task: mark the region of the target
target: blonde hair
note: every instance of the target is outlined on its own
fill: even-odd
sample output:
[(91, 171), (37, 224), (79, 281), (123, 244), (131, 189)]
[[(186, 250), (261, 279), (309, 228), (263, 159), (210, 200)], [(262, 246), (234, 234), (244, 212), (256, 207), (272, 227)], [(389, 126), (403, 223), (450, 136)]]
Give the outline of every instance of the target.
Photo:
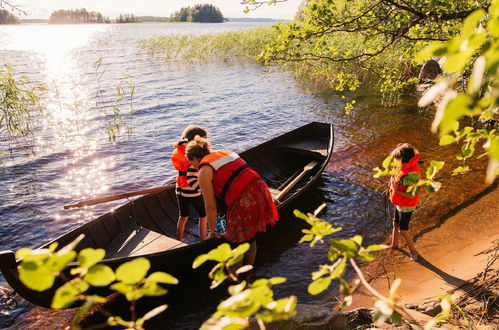
[(186, 155), (187, 159), (192, 160), (195, 158), (201, 159), (205, 156), (209, 154), (210, 154), (211, 143), (208, 139), (197, 135), (191, 141), (187, 143), (186, 150)]

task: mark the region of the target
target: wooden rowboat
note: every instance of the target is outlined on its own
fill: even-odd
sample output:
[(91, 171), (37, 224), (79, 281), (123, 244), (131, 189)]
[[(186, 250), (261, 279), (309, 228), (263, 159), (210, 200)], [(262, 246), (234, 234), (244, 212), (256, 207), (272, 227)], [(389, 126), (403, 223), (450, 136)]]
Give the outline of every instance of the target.
[[(192, 263), (196, 256), (205, 253), (222, 243), (223, 239), (212, 239), (202, 242), (186, 244), (175, 239), (178, 211), (174, 185), (168, 185), (162, 190), (147, 194), (97, 218), (61, 236), (40, 248), (46, 248), (52, 243), (57, 241), (60, 247), (67, 245), (83, 233), (85, 238), (77, 247), (77, 251), (88, 247), (106, 249), (106, 258), (100, 262), (115, 269), (121, 264), (138, 257), (147, 257), (151, 264), (151, 271), (165, 271), (182, 280), (187, 275), (206, 279), (206, 270), (201, 274), (199, 269), (193, 271)], [(240, 153), (241, 157), (262, 176), (267, 183), (276, 201), (277, 208), (280, 212), (314, 183), (327, 165), (331, 156), (334, 138), (332, 125), (323, 123), (313, 122)], [(19, 280), (17, 268), (20, 260), (16, 260), (14, 251), (1, 251), (0, 256), (0, 267), (4, 277), (13, 290), (30, 302), (43, 307), (49, 307), (56, 287), (63, 284), (56, 282), (54, 288), (41, 292), (30, 290)], [(186, 232), (196, 233), (195, 224), (186, 228)]]

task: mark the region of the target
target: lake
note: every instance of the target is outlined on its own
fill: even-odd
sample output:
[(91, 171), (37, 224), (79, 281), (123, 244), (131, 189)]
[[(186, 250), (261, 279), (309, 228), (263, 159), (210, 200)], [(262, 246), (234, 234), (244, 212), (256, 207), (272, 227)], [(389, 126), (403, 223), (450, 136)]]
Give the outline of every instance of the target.
[[(452, 154), (437, 147), (438, 137), (430, 133), (431, 115), (418, 112), (412, 97), (396, 107), (382, 107), (366, 93), (359, 95), (358, 108), (348, 115), (343, 111), (344, 100), (334, 92), (316, 91), (280, 68), (267, 68), (254, 63), (228, 64), (214, 62), (200, 65), (187, 65), (151, 58), (138, 47), (140, 40), (163, 35), (218, 33), (256, 27), (255, 23), (226, 23), (222, 24), (135, 24), (113, 25), (38, 25), (0, 26), (0, 55), (3, 62), (15, 68), (17, 77), (23, 75), (48, 87), (44, 100), (41, 124), (35, 128), (32, 153), (17, 152), (1, 156), (0, 217), (0, 250), (39, 246), (117, 206), (119, 203), (104, 204), (84, 209), (63, 210), (64, 205), (103, 194), (112, 194), (159, 186), (176, 174), (169, 161), (173, 145), (187, 124), (198, 124), (207, 128), (215, 148), (242, 151), (311, 121), (333, 122), (335, 126), (335, 154), (320, 183), (297, 206), (303, 211), (312, 211), (324, 201), (329, 205), (322, 217), (336, 226), (342, 226), (341, 238), (361, 234), (368, 243), (381, 243), (390, 231), (385, 219), (384, 191), (386, 182), (372, 178), (372, 171), (398, 142), (411, 142), (419, 148), (425, 161), (442, 158), (452, 160)], [(284, 276), (289, 280), (275, 288), (277, 296), (296, 294), (300, 303), (319, 303), (328, 297), (329, 293), (313, 297), (306, 292), (312, 273), (327, 259), (323, 248), (299, 244), (300, 226), (291, 226), (290, 232), (281, 234), (260, 249), (257, 264), (257, 276)], [(118, 105), (131, 132), (122, 134), (115, 142), (106, 135), (106, 123), (112, 119), (112, 107), (117, 104), (117, 85), (128, 93)], [(477, 173), (464, 183), (453, 182), (452, 187), (465, 200), (471, 185), (479, 189), (481, 184)], [(4, 324), (30, 309), (28, 304), (13, 311), (2, 309)], [(456, 199), (455, 192), (440, 194), (440, 200)], [(196, 319), (183, 327), (197, 327), (202, 320)], [(130, 99), (130, 81), (135, 89)], [(442, 210), (452, 210), (452, 203)]]

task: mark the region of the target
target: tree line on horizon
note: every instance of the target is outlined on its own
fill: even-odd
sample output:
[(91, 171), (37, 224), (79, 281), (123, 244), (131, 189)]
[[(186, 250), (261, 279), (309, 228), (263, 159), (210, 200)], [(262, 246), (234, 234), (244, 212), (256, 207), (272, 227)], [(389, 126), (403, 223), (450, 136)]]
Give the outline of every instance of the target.
[(5, 9), (0, 9), (0, 24), (20, 24), (20, 22), (18, 18), (9, 11)]
[[(218, 7), (208, 4), (199, 4), (194, 6), (184, 7), (177, 11), (171, 14), (169, 18), (156, 18), (150, 21), (165, 22), (194, 22), (217, 23), (221, 23), (226, 20)], [(100, 12), (90, 11), (84, 8), (79, 9), (62, 9), (54, 11), (48, 20), (48, 24), (105, 24), (112, 23), (111, 18), (103, 16)], [(0, 24), (21, 24), (19, 18), (9, 11), (5, 9), (0, 9)], [(114, 21), (114, 23), (138, 23), (142, 21), (140, 18), (132, 14), (120, 14)]]
[(225, 21), (224, 17), (219, 8), (210, 4), (199, 4), (192, 6), (184, 7), (170, 15), (170, 22), (188, 22), (211, 23), (221, 23)]

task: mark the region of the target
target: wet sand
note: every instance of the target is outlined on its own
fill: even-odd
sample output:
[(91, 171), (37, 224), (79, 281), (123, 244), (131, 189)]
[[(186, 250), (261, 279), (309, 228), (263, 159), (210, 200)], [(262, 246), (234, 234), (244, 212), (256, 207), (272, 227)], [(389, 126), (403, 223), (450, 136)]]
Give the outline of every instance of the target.
[[(468, 281), (483, 271), (487, 264), (487, 250), (499, 243), (499, 192), (496, 186), (488, 189), (446, 216), (437, 225), (424, 229), (409, 230), (415, 238), (415, 246), (421, 256), (415, 262), (409, 258), (408, 248), (402, 240), (398, 249), (384, 251), (377, 256), (376, 261), (364, 267), (365, 274), (375, 289), (387, 297), (390, 287), (396, 278), (400, 278), (402, 282), (398, 292), (398, 303), (402, 304), (411, 303), (418, 303), (432, 299), (437, 299), (443, 293), (456, 288), (463, 291), (469, 290), (470, 286), (464, 286)], [(349, 309), (373, 307), (373, 299), (364, 288), (359, 288), (353, 298), (353, 304)], [(491, 267), (498, 270), (497, 263)]]

